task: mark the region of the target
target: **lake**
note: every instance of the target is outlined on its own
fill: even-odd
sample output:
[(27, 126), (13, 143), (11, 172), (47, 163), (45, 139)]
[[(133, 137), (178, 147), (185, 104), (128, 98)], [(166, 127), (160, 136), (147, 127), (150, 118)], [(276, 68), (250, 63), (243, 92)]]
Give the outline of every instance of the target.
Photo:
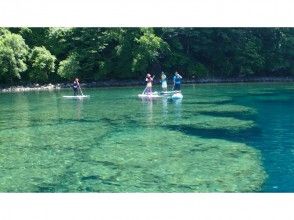
[(70, 89), (47, 92), (12, 93), (0, 93), (0, 192), (294, 192), (294, 83), (251, 83), (249, 84), (224, 84), (184, 85), (182, 91), (184, 96), (183, 100), (173, 100), (168, 97), (151, 100), (138, 98), (137, 94), (141, 93), (144, 88), (140, 87), (126, 88), (109, 88), (83, 89), (84, 94), (90, 95), (90, 99), (78, 100), (63, 99), (62, 95), (73, 95)]

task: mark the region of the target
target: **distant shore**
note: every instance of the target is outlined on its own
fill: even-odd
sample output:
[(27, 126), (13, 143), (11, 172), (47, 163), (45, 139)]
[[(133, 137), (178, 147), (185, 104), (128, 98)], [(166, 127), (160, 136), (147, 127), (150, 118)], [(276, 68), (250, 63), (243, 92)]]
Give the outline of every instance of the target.
[[(216, 78), (194, 79), (183, 80), (181, 84), (196, 84), (217, 83), (247, 83), (258, 82), (262, 83), (273, 82), (294, 82), (294, 77), (259, 77), (257, 78), (228, 78), (224, 79)], [(48, 83), (50, 84), (39, 85), (41, 84), (20, 85), (16, 86), (0, 86), (0, 92), (4, 93), (15, 92), (40, 91), (48, 91), (57, 90), (65, 88), (71, 88), (72, 83), (58, 83), (54, 84)], [(145, 82), (142, 80), (106, 80), (104, 81), (98, 81), (94, 82), (80, 83), (81, 87), (84, 88), (109, 87), (120, 87), (145, 85)], [(158, 80), (153, 83), (160, 84)], [(171, 84), (173, 83), (169, 82)]]

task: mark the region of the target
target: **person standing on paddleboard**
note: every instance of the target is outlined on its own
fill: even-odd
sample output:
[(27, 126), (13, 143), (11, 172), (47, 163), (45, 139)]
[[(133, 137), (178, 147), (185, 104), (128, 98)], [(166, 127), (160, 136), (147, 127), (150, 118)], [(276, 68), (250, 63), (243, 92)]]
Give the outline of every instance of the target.
[(167, 78), (165, 74), (164, 73), (163, 71), (161, 74), (161, 79), (162, 89), (165, 93), (167, 90)]
[(74, 96), (77, 96), (78, 94), (79, 89), (80, 87), (79, 80), (77, 77), (74, 81), (74, 82), (72, 86), (74, 92)]
[(152, 94), (152, 83), (155, 76), (151, 77), (151, 74), (148, 73), (146, 76), (145, 82), (146, 80), (147, 84), (145, 93), (148, 94)]
[(176, 70), (174, 77), (173, 78), (174, 86), (173, 90), (180, 92), (181, 89), (180, 89), (182, 77)]

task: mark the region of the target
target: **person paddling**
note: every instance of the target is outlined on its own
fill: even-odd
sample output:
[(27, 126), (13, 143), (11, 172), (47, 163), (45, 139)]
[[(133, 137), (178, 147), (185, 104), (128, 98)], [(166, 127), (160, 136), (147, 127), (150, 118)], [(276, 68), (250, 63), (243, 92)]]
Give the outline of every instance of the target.
[(182, 77), (176, 70), (174, 77), (173, 78), (174, 86), (173, 90), (180, 92), (181, 89), (180, 89)]
[(165, 93), (167, 90), (167, 78), (165, 74), (164, 73), (163, 71), (161, 74), (161, 79), (162, 89)]
[(79, 92), (80, 86), (79, 80), (80, 79), (76, 78), (73, 83), (72, 87), (74, 92), (74, 96), (77, 96), (78, 94), (78, 90)]
[(151, 74), (148, 73), (146, 76), (145, 82), (146, 80), (147, 84), (145, 92), (147, 94), (152, 94), (152, 83), (155, 76), (151, 77)]

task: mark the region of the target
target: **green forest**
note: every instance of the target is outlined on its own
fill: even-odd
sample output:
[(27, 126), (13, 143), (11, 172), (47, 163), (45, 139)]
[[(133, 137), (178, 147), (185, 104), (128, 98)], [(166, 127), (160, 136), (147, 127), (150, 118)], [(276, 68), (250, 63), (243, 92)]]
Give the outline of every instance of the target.
[(164, 70), (168, 75), (178, 71), (185, 79), (218, 78), (278, 77), (294, 76), (294, 28), (23, 28), (0, 28), (0, 85), (15, 85), (31, 83), (38, 83), (42, 84), (72, 81), (74, 77), (79, 77), (82, 81), (87, 82), (103, 80), (142, 79), (146, 73), (157, 74)]

